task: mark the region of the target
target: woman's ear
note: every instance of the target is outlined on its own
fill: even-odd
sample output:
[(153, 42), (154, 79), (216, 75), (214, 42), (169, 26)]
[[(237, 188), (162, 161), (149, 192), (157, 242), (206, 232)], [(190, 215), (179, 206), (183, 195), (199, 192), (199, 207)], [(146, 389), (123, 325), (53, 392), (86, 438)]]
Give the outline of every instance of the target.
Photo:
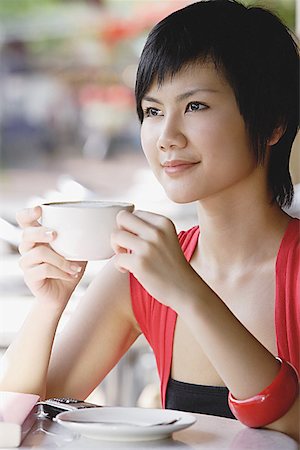
[(281, 125), (277, 127), (276, 127), (273, 132), (271, 136), (268, 140), (268, 145), (271, 146), (272, 146), (278, 143), (278, 142), (281, 138), (285, 132), (286, 131), (286, 127)]

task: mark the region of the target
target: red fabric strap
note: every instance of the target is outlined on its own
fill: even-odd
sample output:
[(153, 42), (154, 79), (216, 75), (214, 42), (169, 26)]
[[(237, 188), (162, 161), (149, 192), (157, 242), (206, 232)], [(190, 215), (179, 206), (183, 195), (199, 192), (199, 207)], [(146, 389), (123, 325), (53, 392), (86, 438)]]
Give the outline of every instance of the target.
[(275, 315), (275, 322), (278, 356), (292, 363), (300, 374), (300, 292), (299, 288), (300, 284), (300, 223), (299, 219), (291, 219), (290, 223), (282, 240), (278, 254), (276, 264), (276, 292)]

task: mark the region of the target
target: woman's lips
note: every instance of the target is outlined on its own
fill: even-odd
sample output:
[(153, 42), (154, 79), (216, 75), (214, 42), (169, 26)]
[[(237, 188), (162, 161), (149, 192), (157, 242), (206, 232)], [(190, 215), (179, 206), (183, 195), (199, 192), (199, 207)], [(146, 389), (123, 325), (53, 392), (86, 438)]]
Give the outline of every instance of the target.
[(170, 175), (173, 174), (178, 174), (186, 171), (192, 168), (196, 165), (200, 163), (199, 162), (195, 162), (180, 160), (175, 160), (171, 161), (168, 161), (162, 164), (165, 173)]

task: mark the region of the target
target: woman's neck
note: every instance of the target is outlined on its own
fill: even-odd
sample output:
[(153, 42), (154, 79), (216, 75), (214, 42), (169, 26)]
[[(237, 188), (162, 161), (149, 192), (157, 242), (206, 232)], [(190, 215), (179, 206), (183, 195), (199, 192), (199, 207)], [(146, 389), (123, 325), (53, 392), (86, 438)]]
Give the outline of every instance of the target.
[(220, 198), (199, 202), (198, 207), (198, 217), (200, 229), (200, 235), (197, 252), (197, 258), (200, 263), (216, 271), (240, 271), (271, 260), (276, 256), (284, 233), (288, 224), (290, 217), (279, 208), (275, 203), (271, 204), (267, 196), (239, 196), (230, 197), (230, 202)]

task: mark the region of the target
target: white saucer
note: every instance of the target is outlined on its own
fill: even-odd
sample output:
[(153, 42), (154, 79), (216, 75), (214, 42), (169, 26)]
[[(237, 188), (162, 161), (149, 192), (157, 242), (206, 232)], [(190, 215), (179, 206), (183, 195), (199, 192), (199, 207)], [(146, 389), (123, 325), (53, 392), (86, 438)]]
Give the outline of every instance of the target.
[[(79, 433), (87, 437), (96, 439), (114, 441), (143, 441), (165, 439), (171, 436), (173, 432), (181, 430), (190, 426), (195, 423), (196, 419), (193, 415), (185, 412), (173, 410), (138, 408), (116, 407), (100, 407), (67, 412), (63, 412), (57, 415), (55, 420), (61, 425), (76, 433)], [(166, 425), (154, 425), (157, 423), (174, 420), (177, 419), (175, 423)], [(83, 423), (89, 420), (102, 422), (103, 423)]]

